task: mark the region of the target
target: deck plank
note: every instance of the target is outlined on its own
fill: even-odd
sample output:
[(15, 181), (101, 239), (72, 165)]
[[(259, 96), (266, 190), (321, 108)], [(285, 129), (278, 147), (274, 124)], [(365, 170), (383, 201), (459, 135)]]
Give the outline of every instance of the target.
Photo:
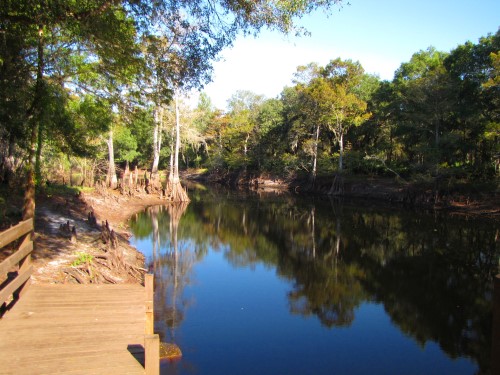
[(138, 285), (32, 285), (14, 307), (0, 321), (0, 374), (144, 374), (144, 368), (132, 354), (128, 346), (144, 346), (145, 314), (145, 289)]

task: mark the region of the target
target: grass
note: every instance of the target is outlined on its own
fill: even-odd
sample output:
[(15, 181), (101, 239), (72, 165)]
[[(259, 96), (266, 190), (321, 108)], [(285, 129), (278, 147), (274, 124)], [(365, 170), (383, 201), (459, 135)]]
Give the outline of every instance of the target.
[(92, 262), (94, 258), (94, 256), (90, 254), (83, 252), (78, 252), (77, 254), (76, 252), (77, 258), (71, 264), (72, 267), (77, 267), (83, 264), (87, 264)]
[(51, 185), (40, 188), (38, 192), (42, 192), (49, 197), (54, 195), (59, 196), (65, 197), (78, 195), (81, 192), (85, 192), (92, 191), (94, 188), (87, 187), (71, 186), (55, 184), (51, 184)]

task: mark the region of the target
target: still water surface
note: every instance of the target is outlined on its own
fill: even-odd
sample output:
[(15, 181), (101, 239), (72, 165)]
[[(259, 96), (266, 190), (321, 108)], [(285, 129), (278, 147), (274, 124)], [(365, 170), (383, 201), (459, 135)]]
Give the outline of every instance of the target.
[(261, 195), (209, 190), (195, 190), (189, 194), (192, 200), (189, 205), (151, 207), (132, 219), (133, 244), (146, 255), (148, 268), (155, 273), (155, 332), (159, 332), (162, 341), (175, 342), (183, 352), (182, 360), (164, 365), (161, 373), (188, 374), (488, 374), (491, 364), (492, 276), (497, 272), (499, 259), (498, 232), (495, 222), (416, 213), (392, 208), (377, 208), (367, 204), (343, 203), (325, 198), (308, 199), (285, 195)]

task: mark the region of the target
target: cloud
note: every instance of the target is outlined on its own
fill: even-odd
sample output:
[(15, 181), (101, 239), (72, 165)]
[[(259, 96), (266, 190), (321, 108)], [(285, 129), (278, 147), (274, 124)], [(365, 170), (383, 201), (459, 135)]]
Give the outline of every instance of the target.
[(391, 79), (398, 63), (382, 56), (360, 53), (349, 55), (349, 52), (341, 53), (333, 48), (318, 48), (312, 44), (308, 45), (305, 41), (299, 44), (285, 41), (246, 39), (239, 39), (233, 48), (226, 51), (223, 60), (215, 63), (213, 82), (206, 87), (205, 91), (212, 100), (215, 106), (221, 109), (225, 108), (226, 102), (237, 90), (246, 90), (272, 98), (278, 96), (285, 86), (291, 85), (293, 76), (298, 66), (316, 62), (321, 65), (325, 65), (332, 59), (339, 57), (346, 59), (359, 60), (367, 72), (377, 74), (383, 79)]

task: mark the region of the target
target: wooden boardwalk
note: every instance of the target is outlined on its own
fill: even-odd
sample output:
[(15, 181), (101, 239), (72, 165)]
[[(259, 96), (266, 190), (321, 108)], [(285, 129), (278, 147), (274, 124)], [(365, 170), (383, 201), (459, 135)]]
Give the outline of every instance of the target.
[(115, 285), (72, 285), (51, 284), (29, 285), (32, 268), (31, 261), (33, 220), (29, 219), (0, 233), (0, 249), (15, 244), (14, 251), (8, 250), (8, 256), (0, 264), (0, 309), (7, 310), (0, 320), (0, 374), (22, 375), (27, 374), (140, 374), (159, 375), (159, 336), (154, 334), (153, 287), (153, 275), (145, 275), (145, 286), (129, 284)]
[(144, 347), (145, 319), (145, 288), (139, 285), (32, 285), (12, 309), (0, 321), (0, 374), (145, 374), (144, 368), (132, 354)]

